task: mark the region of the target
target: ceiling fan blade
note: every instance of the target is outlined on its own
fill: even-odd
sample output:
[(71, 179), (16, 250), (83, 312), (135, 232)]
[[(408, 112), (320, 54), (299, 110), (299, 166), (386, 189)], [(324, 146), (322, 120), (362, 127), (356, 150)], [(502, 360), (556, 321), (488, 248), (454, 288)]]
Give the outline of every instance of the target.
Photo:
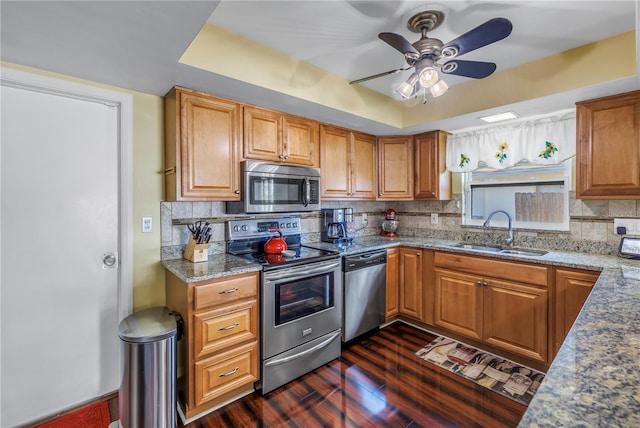
[(479, 79), (484, 78), (492, 74), (496, 69), (496, 64), (489, 62), (454, 60), (446, 62), (442, 67), (442, 72), (445, 74), (449, 74)]
[(416, 55), (418, 59), (421, 55), (412, 44), (402, 36), (398, 34), (385, 32), (379, 34), (379, 38), (384, 41), (388, 44), (404, 54), (411, 54)]
[[(444, 45), (442, 49), (444, 56), (451, 58), (462, 55), (505, 38), (511, 33), (513, 27), (511, 22), (507, 19), (503, 18), (494, 18), (473, 29)], [(452, 55), (447, 55), (447, 48), (458, 50), (457, 53)]]
[(409, 69), (412, 67), (406, 67), (408, 68), (404, 68), (396, 69), (373, 75), (359, 79), (352, 81), (349, 82), (349, 84), (356, 84), (364, 82), (370, 80), (388, 75), (398, 73)]

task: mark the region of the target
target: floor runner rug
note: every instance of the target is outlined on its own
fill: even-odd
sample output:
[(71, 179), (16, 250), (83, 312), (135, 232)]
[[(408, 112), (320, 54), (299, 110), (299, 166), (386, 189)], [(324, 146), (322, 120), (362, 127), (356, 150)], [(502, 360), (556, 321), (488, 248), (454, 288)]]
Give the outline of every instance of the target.
[(525, 405), (529, 404), (545, 374), (506, 359), (472, 347), (445, 337), (440, 336), (415, 353), (417, 357), (434, 364), (447, 370)]
[(78, 409), (43, 424), (37, 425), (37, 428), (107, 428), (110, 423), (109, 407), (106, 401), (101, 401)]

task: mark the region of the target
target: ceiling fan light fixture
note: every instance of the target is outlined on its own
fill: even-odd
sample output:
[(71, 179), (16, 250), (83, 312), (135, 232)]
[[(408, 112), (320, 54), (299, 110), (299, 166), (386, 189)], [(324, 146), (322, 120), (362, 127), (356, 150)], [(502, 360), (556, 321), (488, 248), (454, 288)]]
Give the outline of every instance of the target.
[(408, 99), (413, 95), (418, 78), (418, 74), (414, 71), (411, 76), (404, 82), (402, 83), (396, 88), (396, 92), (402, 96), (403, 98)]
[(427, 67), (420, 71), (420, 83), (422, 87), (427, 88), (431, 87), (438, 82), (439, 77), (437, 71), (432, 67)]
[(449, 87), (446, 83), (445, 81), (441, 80), (434, 85), (430, 88), (431, 93), (434, 98), (436, 98), (442, 95), (448, 91)]

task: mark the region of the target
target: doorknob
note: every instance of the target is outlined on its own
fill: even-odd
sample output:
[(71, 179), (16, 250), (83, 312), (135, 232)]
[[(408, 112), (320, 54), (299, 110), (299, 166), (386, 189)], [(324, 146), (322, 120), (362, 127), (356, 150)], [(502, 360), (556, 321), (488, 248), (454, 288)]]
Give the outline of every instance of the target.
[(115, 253), (104, 253), (102, 261), (103, 265), (103, 269), (115, 268), (116, 266), (117, 261), (117, 257)]

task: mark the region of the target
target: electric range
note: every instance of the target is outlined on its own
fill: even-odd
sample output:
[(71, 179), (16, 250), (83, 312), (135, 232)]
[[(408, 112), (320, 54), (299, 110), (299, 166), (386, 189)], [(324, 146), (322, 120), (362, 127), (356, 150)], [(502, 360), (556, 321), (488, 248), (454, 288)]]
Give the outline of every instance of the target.
[[(253, 261), (262, 265), (265, 271), (308, 263), (339, 258), (339, 251), (315, 248), (303, 245), (301, 241), (301, 223), (298, 217), (284, 217), (283, 218), (230, 220), (227, 224), (227, 253), (235, 255)], [(280, 254), (265, 254), (264, 245), (271, 237), (278, 236), (276, 229), (280, 231), (287, 244), (288, 249), (294, 251), (295, 255), (291, 257), (286, 257)]]

